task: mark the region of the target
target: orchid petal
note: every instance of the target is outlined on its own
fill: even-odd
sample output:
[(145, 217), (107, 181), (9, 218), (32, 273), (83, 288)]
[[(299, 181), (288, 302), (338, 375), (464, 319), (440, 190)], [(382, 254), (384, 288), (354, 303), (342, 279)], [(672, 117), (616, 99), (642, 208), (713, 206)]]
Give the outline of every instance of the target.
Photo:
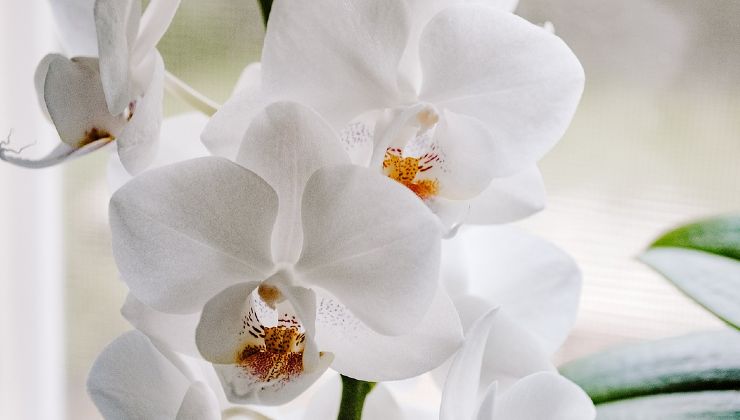
[(333, 357), (332, 353), (323, 353), (315, 370), (311, 372), (306, 372), (287, 381), (274, 381), (270, 383), (255, 384), (254, 379), (247, 374), (242, 366), (236, 365), (213, 365), (221, 381), (228, 400), (233, 403), (242, 404), (279, 405), (289, 402), (302, 393), (324, 374), (331, 364)]
[(60, 40), (64, 48), (65, 53), (69, 56), (83, 56), (94, 57), (98, 55), (97, 35), (95, 29), (95, 21), (93, 12), (95, 0), (57, 0), (48, 2), (51, 6)]
[(595, 418), (596, 412), (592, 402), (582, 389), (558, 374), (546, 372), (541, 372), (529, 376), (521, 380), (497, 399), (495, 411), (495, 419), (538, 420), (544, 419), (553, 420), (591, 420)]
[(497, 316), (497, 309), (493, 309), (474, 323), (466, 335), (464, 344), (453, 360), (444, 387), (440, 412), (440, 420), (472, 419), (476, 410), (479, 384), (479, 378), (476, 374), (480, 369), (489, 332)]
[[(208, 301), (205, 305), (197, 326), (196, 335), (196, 342), (201, 355), (210, 362), (220, 364), (234, 364), (239, 351), (251, 340), (256, 340), (245, 321), (245, 317), (258, 316), (249, 312), (253, 311), (251, 293), (259, 287), (260, 282), (242, 283), (226, 288)], [(259, 323), (259, 319), (254, 321)]]
[(6, 149), (0, 146), (0, 160), (2, 160), (21, 167), (38, 169), (48, 167), (86, 155), (105, 146), (111, 141), (108, 137), (91, 143), (79, 148), (74, 148), (64, 143), (60, 143), (51, 151), (46, 155), (37, 159), (28, 159), (17, 156), (10, 155), (7, 153), (14, 153), (14, 151)]
[(544, 209), (546, 196), (545, 187), (539, 170), (534, 164), (526, 169), (513, 175), (502, 178), (494, 178), (489, 187), (469, 203), (470, 211), (465, 220), (466, 224), (500, 224), (513, 222), (530, 216)]
[[(197, 112), (192, 112), (164, 119), (161, 128), (160, 140), (157, 155), (147, 169), (153, 169), (194, 158), (205, 157), (210, 155), (200, 141), (199, 136), (208, 121), (207, 117)], [(110, 158), (107, 171), (109, 190), (113, 192), (132, 179), (131, 175), (123, 166), (117, 153), (113, 153)]]
[(75, 149), (105, 138), (112, 139), (119, 134), (126, 122), (124, 118), (113, 116), (108, 112), (98, 70), (98, 59), (80, 57), (69, 60), (61, 57), (50, 62), (44, 86), (44, 98), (51, 118), (54, 123), (62, 141)]
[(235, 162), (253, 171), (274, 188), (277, 193), (280, 205), (272, 241), (273, 258), (277, 262), (295, 262), (300, 254), (303, 239), (301, 227), (301, 200), (304, 188), (309, 178), (316, 170), (329, 165), (349, 164), (349, 158), (342, 148), (337, 136), (318, 114), (309, 109), (294, 103), (282, 102), (271, 105), (256, 116), (247, 132)]
[(139, 27), (139, 21), (141, 14), (141, 4), (139, 0), (96, 0), (94, 11), (100, 61), (100, 72), (102, 84), (106, 97), (108, 109), (112, 115), (121, 115), (128, 106), (131, 99), (130, 72), (131, 64), (129, 60), (129, 54), (135, 41), (135, 37)]
[(498, 391), (498, 383), (494, 382), (488, 385), (482, 399), (475, 416), (476, 420), (493, 420), (495, 416), (494, 414), (495, 410), (495, 401)]
[(190, 386), (189, 381), (169, 360), (162, 355), (141, 332), (131, 331), (120, 336), (104, 349), (94, 363), (88, 378), (87, 385), (88, 391), (94, 403), (105, 418), (174, 418)]
[(242, 72), (234, 88), (233, 93), (235, 94), (244, 90), (249, 91), (259, 90), (262, 82), (261, 63), (259, 62), (255, 62), (247, 65)]
[(156, 67), (150, 85), (145, 94), (136, 103), (133, 115), (125, 127), (117, 141), (118, 151), (121, 162), (128, 172), (135, 175), (149, 167), (156, 157), (159, 144), (160, 130), (162, 119), (163, 87), (164, 79), (164, 64), (161, 56), (156, 53)]
[(270, 238), (277, 210), (277, 195), (258, 175), (224, 159), (207, 157), (189, 161), (154, 170), (130, 182), (113, 195), (110, 206), (110, 219), (113, 238), (113, 251), (119, 268), (131, 291), (139, 300), (157, 310), (173, 313), (190, 313), (198, 311), (207, 300), (219, 291), (238, 282), (264, 279), (272, 269)]
[(211, 389), (203, 382), (194, 382), (187, 391), (184, 397), (181, 405), (176, 415), (175, 420), (221, 420), (221, 411), (218, 402)]
[(502, 173), (514, 173), (536, 162), (560, 139), (571, 121), (583, 89), (584, 80), (583, 69), (574, 54), (559, 38), (512, 14), (481, 5), (465, 5), (446, 9), (438, 14), (426, 27), (421, 39), (420, 52), (424, 78), (421, 99), (456, 113), (475, 118), (485, 123), (490, 134), (489, 140), (505, 147), (506, 156), (500, 156), (498, 171)]
[(36, 90), (38, 101), (44, 115), (50, 118), (49, 113), (44, 96), (44, 88), (49, 68), (51, 62), (57, 59), (67, 59), (63, 55), (57, 54), (48, 54), (40, 61), (34, 75), (34, 83)]
[[(408, 14), (405, 3), (395, 0), (323, 0), (308, 2), (274, 2), (265, 39), (262, 58), (264, 87), (268, 90), (308, 105), (315, 109), (338, 129), (363, 112), (392, 105), (397, 97), (397, 70), (401, 56), (406, 46), (409, 31)], [(331, 92), (342, 92), (339, 97)]]
[(371, 328), (382, 334), (402, 334), (422, 319), (434, 297), (439, 272), (440, 230), (436, 218), (417, 197), (400, 184), (371, 170), (354, 166), (337, 166), (318, 170), (309, 180), (304, 191), (302, 211), (304, 242), (303, 252), (295, 268), (304, 282), (324, 288), (337, 298), (360, 320)]
[[(470, 277), (470, 293), (487, 299), (492, 305), (501, 306), (520, 325), (536, 336), (545, 350), (551, 354), (561, 346), (575, 322), (581, 285), (581, 277), (577, 266), (572, 258), (555, 246), (539, 238), (512, 227), (469, 227), (457, 235), (463, 247), (464, 262)], [(510, 264), (517, 260), (519, 264)]]
[(410, 326), (404, 335), (389, 336), (376, 333), (362, 323), (342, 304), (329, 296), (322, 297), (317, 318), (317, 339), (322, 349), (333, 352), (336, 356), (332, 368), (346, 376), (373, 382), (403, 379), (423, 374), (440, 365), (454, 353), (462, 341), (462, 329), (454, 306), (445, 292), (439, 289), (427, 313), (419, 324)]
[(141, 18), (141, 24), (137, 36), (136, 42), (132, 49), (131, 56), (131, 61), (134, 66), (143, 61), (154, 49), (164, 35), (171, 23), (179, 7), (181, 0), (154, 0), (150, 2)]
[[(480, 386), (484, 387), (497, 380), (500, 389), (506, 389), (518, 380), (530, 374), (542, 371), (556, 371), (550, 360), (550, 355), (540, 344), (538, 338), (518, 324), (502, 307), (499, 311), (490, 329), (482, 363), (480, 377)], [(464, 328), (469, 329), (477, 319), (492, 309), (491, 304), (476, 296), (462, 296), (454, 300)]]
[(200, 317), (199, 313), (182, 315), (170, 314), (157, 311), (139, 301), (136, 297), (129, 293), (121, 310), (123, 317), (135, 328), (145, 334), (157, 347), (162, 346), (187, 356), (198, 357), (199, 353), (195, 341), (195, 332)]

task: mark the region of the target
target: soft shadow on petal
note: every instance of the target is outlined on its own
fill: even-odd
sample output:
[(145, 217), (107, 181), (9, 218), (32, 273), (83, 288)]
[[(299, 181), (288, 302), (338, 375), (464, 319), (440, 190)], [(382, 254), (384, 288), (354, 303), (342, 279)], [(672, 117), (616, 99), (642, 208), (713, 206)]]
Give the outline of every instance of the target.
[(279, 210), (272, 238), (272, 248), (275, 261), (293, 263), (298, 259), (303, 241), (301, 225), (301, 200), (306, 182), (315, 171), (323, 167), (333, 165), (349, 164), (349, 158), (343, 149), (337, 135), (320, 116), (310, 109), (296, 103), (280, 102), (271, 105), (257, 115), (250, 126), (243, 140), (236, 162), (254, 172), (265, 180), (277, 193), (279, 201)]
[(470, 202), (470, 211), (465, 220), (466, 224), (476, 224), (480, 225), (509, 223), (526, 218), (542, 210), (545, 206), (546, 194), (545, 187), (539, 170), (535, 164), (523, 171), (504, 178), (494, 178), (488, 188)]
[(509, 390), (499, 396), (496, 403), (494, 420), (506, 420), (510, 419), (525, 420), (591, 420), (595, 418), (596, 414), (593, 404), (584, 391), (573, 383), (556, 373), (543, 372), (531, 375), (518, 382)]
[(190, 313), (199, 311), (209, 298), (230, 285), (249, 280), (263, 280), (272, 270), (270, 238), (277, 211), (277, 196), (270, 186), (252, 172), (222, 158), (206, 157), (159, 168), (134, 179), (115, 193), (110, 203), (110, 218), (113, 241), (113, 252), (122, 276), (137, 299), (158, 310), (174, 313)]
[(69, 56), (86, 56), (93, 57), (98, 56), (97, 45), (97, 35), (95, 29), (95, 20), (93, 15), (94, 5), (96, 0), (58, 0), (49, 2), (56, 25), (57, 32), (65, 53)]
[(372, 170), (353, 166), (336, 166), (318, 170), (309, 180), (303, 196), (302, 214), (304, 234), (304, 248), (296, 269), (302, 282), (321, 287), (331, 293), (368, 326), (380, 333), (397, 335), (405, 333), (409, 327), (421, 321), (434, 297), (438, 284), (441, 233), (437, 219), (419, 199), (404, 186)]
[(429, 310), (421, 322), (408, 326), (408, 330), (402, 335), (394, 336), (381, 335), (366, 326), (338, 301), (325, 294), (321, 297), (317, 320), (317, 340), (323, 349), (335, 353), (335, 360), (331, 368), (349, 377), (374, 382), (404, 379), (423, 374), (439, 366), (453, 354), (462, 342), (462, 329), (454, 306), (444, 291), (440, 287)]
[(175, 420), (217, 420), (221, 419), (221, 412), (218, 401), (214, 395), (212, 390), (205, 384), (201, 382), (193, 382), (184, 397), (180, 407), (176, 415)]

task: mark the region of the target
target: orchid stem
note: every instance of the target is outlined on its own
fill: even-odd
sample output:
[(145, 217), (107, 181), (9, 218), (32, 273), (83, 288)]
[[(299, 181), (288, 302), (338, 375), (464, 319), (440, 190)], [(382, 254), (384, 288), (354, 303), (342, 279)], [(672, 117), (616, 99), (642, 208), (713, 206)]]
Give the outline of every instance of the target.
[(219, 104), (199, 92), (169, 72), (165, 72), (165, 88), (167, 92), (199, 111), (208, 116), (213, 116), (218, 110)]
[(262, 13), (263, 21), (266, 28), (267, 26), (272, 6), (273, 0), (259, 0), (259, 2)]
[(338, 420), (361, 420), (364, 403), (367, 396), (377, 384), (373, 382), (366, 382), (341, 375), (342, 383), (342, 394)]

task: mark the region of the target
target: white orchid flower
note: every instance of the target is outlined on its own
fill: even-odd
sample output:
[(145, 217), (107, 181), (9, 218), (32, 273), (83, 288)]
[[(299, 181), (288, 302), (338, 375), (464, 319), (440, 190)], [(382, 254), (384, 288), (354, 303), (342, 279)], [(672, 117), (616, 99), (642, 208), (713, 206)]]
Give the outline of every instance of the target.
[[(50, 166), (94, 151), (115, 140), (121, 160), (129, 173), (138, 173), (148, 166), (156, 154), (159, 130), (161, 121), (164, 77), (164, 64), (155, 47), (169, 25), (179, 5), (180, 0), (152, 0), (142, 16), (140, 0), (96, 0), (93, 11), (99, 57), (75, 57), (70, 59), (58, 54), (51, 54), (42, 59), (35, 76), (36, 86), (42, 108), (54, 124), (62, 142), (46, 156), (38, 160), (31, 160), (12, 155), (11, 149), (0, 149), (0, 159), (22, 166), (34, 168)], [(89, 13), (81, 2), (66, 2), (56, 6), (58, 16), (80, 16), (83, 26), (87, 20), (83, 18)], [(78, 33), (90, 35), (92, 31), (85, 30)], [(84, 44), (83, 39), (77, 39), (76, 44)]]
[[(460, 340), (459, 320), (445, 293), (438, 293), (440, 233), (438, 222), (428, 209), (398, 184), (366, 169), (351, 165), (333, 131), (314, 112), (290, 102), (271, 105), (257, 117), (244, 137), (244, 144), (235, 164), (219, 157), (202, 158), (149, 171), (121, 188), (113, 197), (110, 210), (114, 254), (123, 277), (137, 300), (158, 312), (199, 319), (194, 338), (199, 353), (216, 367), (230, 401), (241, 403), (279, 404), (299, 394), (331, 364), (338, 371), (363, 380), (385, 380), (413, 376), (436, 367), (455, 350)], [(154, 317), (132, 323), (143, 330), (159, 323)]]
[(102, 351), (91, 368), (87, 383), (88, 393), (103, 417), (107, 419), (164, 419), (187, 420), (218, 420), (232, 418), (267, 419), (258, 412), (243, 406), (231, 406), (225, 399), (214, 373), (201, 362), (163, 349), (155, 345), (142, 332), (130, 331), (118, 337)]
[(592, 402), (582, 389), (558, 374), (551, 372), (543, 372), (535, 373), (517, 381), (505, 392), (499, 393), (495, 382), (488, 385), (487, 389), (481, 390), (476, 372), (480, 370), (485, 348), (498, 314), (495, 308), (475, 322), (467, 333), (465, 342), (453, 361), (444, 388), (439, 420), (590, 420), (595, 418), (596, 413)]
[[(471, 223), (500, 223), (525, 216), (542, 207), (542, 183), (535, 163), (560, 139), (571, 120), (583, 88), (583, 70), (573, 53), (558, 37), (502, 9), (474, 1), (443, 8), (424, 25), (417, 42), (410, 34), (420, 20), (412, 14), (427, 3), (390, 0), (362, 1), (321, 0), (309, 2), (278, 1), (273, 5), (261, 62), (260, 77), (250, 74), (251, 81), (216, 114), (203, 134), (203, 141), (214, 155), (236, 156), (240, 139), (254, 114), (277, 98), (294, 100), (312, 106), (339, 131), (355, 164), (368, 165), (403, 184), (420, 196), (450, 227), (464, 220)], [(407, 69), (415, 65), (421, 70), (417, 78)]]

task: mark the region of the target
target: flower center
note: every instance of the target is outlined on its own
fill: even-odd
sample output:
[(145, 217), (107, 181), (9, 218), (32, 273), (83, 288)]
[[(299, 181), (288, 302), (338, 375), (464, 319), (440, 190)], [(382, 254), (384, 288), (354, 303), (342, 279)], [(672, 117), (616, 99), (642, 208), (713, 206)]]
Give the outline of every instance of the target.
[(439, 187), (439, 183), (437, 179), (431, 178), (424, 178), (423, 174), (433, 168), (434, 164), (439, 158), (435, 153), (428, 153), (418, 158), (414, 157), (404, 157), (402, 149), (396, 148), (387, 148), (383, 162), (383, 170), (386, 176), (402, 184), (414, 192), (417, 196), (423, 200), (433, 197), (438, 193)]

